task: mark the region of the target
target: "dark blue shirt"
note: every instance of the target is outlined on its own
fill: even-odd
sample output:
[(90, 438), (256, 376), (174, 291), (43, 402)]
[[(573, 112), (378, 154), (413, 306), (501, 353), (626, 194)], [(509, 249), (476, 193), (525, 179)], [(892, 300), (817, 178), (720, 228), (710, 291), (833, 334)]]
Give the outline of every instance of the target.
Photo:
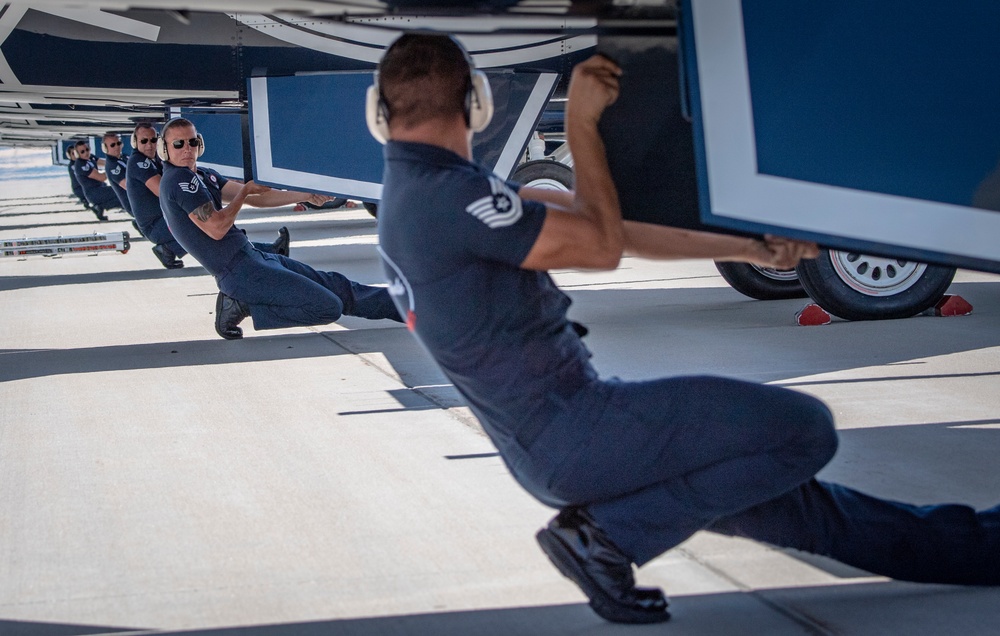
[(87, 193), (91, 192), (97, 188), (105, 187), (104, 182), (94, 179), (89, 176), (92, 172), (98, 170), (97, 164), (97, 160), (92, 157), (86, 160), (79, 158), (75, 160), (77, 174), (81, 185)]
[(390, 291), (407, 323), (480, 418), (493, 438), (511, 436), (522, 424), (553, 415), (543, 407), (548, 395), (595, 376), (589, 364), (589, 353), (565, 316), (570, 302), (546, 273), (519, 268), (537, 239), (547, 212), (541, 203), (520, 200), (515, 185), (443, 148), (422, 144), (390, 141), (386, 146), (382, 197), (379, 209), (379, 240)]
[(112, 188), (125, 209), (131, 214), (131, 207), (126, 190), (121, 187), (120, 182), (126, 179), (126, 173), (128, 158), (128, 154), (120, 158), (108, 155), (105, 160), (105, 174), (107, 175), (109, 184)]
[(221, 240), (214, 240), (192, 221), (189, 214), (206, 203), (211, 203), (217, 210), (222, 208), (221, 188), (229, 181), (213, 170), (198, 168), (196, 173), (188, 168), (176, 166), (164, 161), (160, 190), (161, 209), (173, 236), (187, 252), (195, 257), (207, 271), (218, 279), (229, 272), (231, 260), (239, 253), (251, 245), (245, 234), (234, 225)]
[(159, 197), (147, 187), (146, 183), (150, 178), (163, 174), (160, 159), (147, 157), (140, 152), (136, 151), (129, 156), (126, 174), (126, 190), (131, 206), (131, 211), (140, 230), (145, 234), (149, 234), (155, 223), (164, 216), (161, 211)]

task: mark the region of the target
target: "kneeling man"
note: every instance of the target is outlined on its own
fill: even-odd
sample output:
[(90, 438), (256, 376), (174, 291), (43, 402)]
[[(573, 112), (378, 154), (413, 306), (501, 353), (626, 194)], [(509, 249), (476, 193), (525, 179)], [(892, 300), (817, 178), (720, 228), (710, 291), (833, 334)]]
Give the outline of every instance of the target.
[(174, 238), (215, 277), (220, 290), (216, 306), (216, 331), (225, 339), (242, 338), (241, 320), (252, 316), (256, 330), (329, 324), (344, 315), (402, 321), (386, 288), (361, 285), (336, 272), (320, 272), (305, 264), (281, 255), (266, 253), (254, 247), (234, 223), (247, 197), (270, 192), (270, 188), (250, 181), (242, 185), (229, 203), (224, 205), (221, 191), (226, 182), (218, 173), (197, 167), (197, 158), (203, 152), (204, 141), (190, 121), (179, 117), (166, 123), (157, 150), (164, 164), (160, 189), (160, 205)]

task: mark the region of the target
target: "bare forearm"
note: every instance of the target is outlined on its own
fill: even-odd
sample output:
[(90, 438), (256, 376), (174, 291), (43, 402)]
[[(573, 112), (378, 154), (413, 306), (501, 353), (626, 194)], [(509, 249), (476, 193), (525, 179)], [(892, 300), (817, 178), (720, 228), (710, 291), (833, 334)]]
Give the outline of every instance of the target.
[(293, 205), (309, 198), (310, 194), (294, 191), (273, 190), (261, 194), (251, 195), (246, 198), (245, 204), (255, 207), (261, 208), (280, 207), (288, 205)]
[(190, 213), (191, 218), (199, 228), (215, 240), (221, 240), (233, 226), (246, 197), (245, 191), (241, 189), (230, 203), (220, 209), (216, 209), (211, 202), (207, 202)]
[(655, 259), (708, 258), (718, 261), (739, 261), (779, 269), (790, 269), (796, 267), (801, 260), (815, 258), (819, 253), (819, 247), (812, 242), (767, 235), (762, 239), (740, 237), (668, 227), (625, 220), (623, 224), (626, 237), (626, 252), (632, 255)]
[(683, 229), (632, 221), (623, 221), (625, 236), (625, 252), (629, 255), (661, 260), (693, 258), (710, 258), (716, 260), (743, 260), (752, 254), (751, 247), (753, 239)]
[(567, 138), (573, 151), (576, 188), (572, 203), (572, 210), (588, 220), (594, 225), (600, 240), (602, 250), (620, 257), (624, 243), (624, 238), (619, 201), (606, 159), (604, 144), (598, 133), (596, 121), (572, 121), (568, 117)]

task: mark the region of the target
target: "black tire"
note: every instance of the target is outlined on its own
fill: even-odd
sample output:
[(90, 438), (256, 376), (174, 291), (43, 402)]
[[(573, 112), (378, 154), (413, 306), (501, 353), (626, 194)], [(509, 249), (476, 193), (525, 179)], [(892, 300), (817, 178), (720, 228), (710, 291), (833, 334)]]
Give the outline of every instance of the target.
[(525, 186), (566, 191), (574, 189), (574, 176), (571, 168), (557, 161), (548, 159), (524, 162), (516, 168), (512, 176), (512, 180)]
[(920, 313), (934, 306), (946, 292), (956, 272), (955, 268), (824, 249), (816, 259), (800, 261), (797, 270), (802, 285), (812, 299), (826, 311), (841, 318), (851, 320), (873, 320), (907, 318)]
[(717, 262), (715, 264), (721, 276), (737, 291), (751, 298), (759, 300), (772, 300), (798, 298), (803, 298), (807, 295), (798, 279), (798, 275), (794, 269), (782, 270), (739, 262)]
[(364, 207), (373, 217), (377, 218), (378, 205), (375, 203), (367, 202), (363, 202)]

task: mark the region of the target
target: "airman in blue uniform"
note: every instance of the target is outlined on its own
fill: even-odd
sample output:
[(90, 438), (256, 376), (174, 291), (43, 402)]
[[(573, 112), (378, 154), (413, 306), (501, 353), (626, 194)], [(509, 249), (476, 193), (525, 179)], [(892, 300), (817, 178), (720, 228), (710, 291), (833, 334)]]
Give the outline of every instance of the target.
[(101, 142), (105, 153), (105, 173), (108, 183), (114, 191), (121, 205), (128, 213), (132, 215), (131, 206), (126, 191), (126, 175), (128, 155), (122, 156), (122, 141), (119, 135), (113, 132), (106, 132)]
[(100, 172), (99, 167), (103, 167), (103, 160), (93, 157), (88, 142), (80, 140), (75, 145), (77, 157), (75, 164), (75, 168), (78, 179), (84, 191), (86, 199), (91, 203), (93, 211), (99, 220), (104, 221), (108, 220), (104, 212), (110, 209), (123, 207), (114, 192), (106, 183), (107, 179), (105, 174)]
[[(188, 251), (175, 239), (161, 209), (160, 186), (163, 169), (162, 161), (156, 153), (156, 145), (159, 138), (152, 123), (139, 123), (133, 131), (132, 140), (135, 150), (129, 160), (127, 174), (127, 193), (132, 205), (137, 226), (141, 234), (153, 244), (152, 250), (166, 269), (182, 268), (184, 264), (181, 259)], [(281, 227), (277, 240), (272, 243), (252, 243), (256, 248), (266, 252), (288, 255), (290, 247), (290, 238), (287, 228)]]
[(367, 118), (376, 138), (388, 139), (379, 218), (380, 248), (393, 295), (410, 328), (469, 403), (519, 484), (542, 502), (561, 511), (536, 535), (540, 546), (559, 571), (579, 585), (597, 614), (614, 622), (651, 623), (670, 618), (662, 590), (636, 587), (632, 571), (702, 529), (825, 555), (873, 573), (910, 581), (981, 585), (1000, 585), (1000, 506), (981, 511), (959, 504), (920, 506), (883, 500), (841, 485), (817, 480), (814, 475), (832, 458), (839, 443), (830, 410), (818, 399), (789, 389), (711, 376), (671, 377), (635, 383), (601, 378), (590, 362), (590, 353), (566, 315), (570, 302), (546, 272), (553, 268), (616, 268), (623, 251), (652, 258), (707, 257), (746, 261), (784, 269), (817, 252), (815, 245), (769, 237), (762, 240), (700, 233), (623, 220), (597, 126), (603, 110), (617, 99), (621, 70), (599, 54), (575, 67), (569, 89), (565, 130), (574, 154), (576, 193), (534, 189), (506, 181), (471, 161), (471, 135), (488, 121), (489, 93), (458, 42), (445, 36), (405, 34), (387, 49), (369, 96)]
[(239, 324), (245, 317), (252, 316), (256, 330), (329, 324), (346, 314), (372, 319), (401, 320), (386, 288), (359, 284), (336, 272), (320, 272), (303, 263), (278, 254), (270, 254), (257, 249), (234, 224), (243, 204), (250, 202), (259, 207), (273, 207), (307, 200), (319, 206), (331, 197), (275, 190), (250, 182), (242, 184), (227, 180), (216, 172), (197, 167), (197, 158), (204, 150), (204, 141), (190, 121), (176, 118), (165, 125), (157, 154), (165, 161), (160, 193), (162, 210), (177, 241), (215, 277), (220, 290), (216, 305), (216, 332), (225, 339), (239, 339), (243, 334)]

